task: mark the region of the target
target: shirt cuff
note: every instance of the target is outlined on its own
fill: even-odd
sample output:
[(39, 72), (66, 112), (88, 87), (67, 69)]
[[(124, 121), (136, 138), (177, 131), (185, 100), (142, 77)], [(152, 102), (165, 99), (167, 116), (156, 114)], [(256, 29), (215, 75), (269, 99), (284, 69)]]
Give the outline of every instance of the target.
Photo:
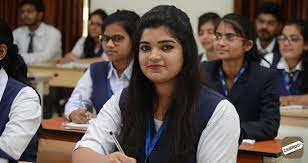
[(107, 154), (103, 151), (102, 150), (101, 146), (98, 144), (92, 141), (81, 140), (79, 141), (78, 141), (74, 149), (74, 151), (78, 149), (79, 148), (88, 148), (100, 154), (105, 155)]

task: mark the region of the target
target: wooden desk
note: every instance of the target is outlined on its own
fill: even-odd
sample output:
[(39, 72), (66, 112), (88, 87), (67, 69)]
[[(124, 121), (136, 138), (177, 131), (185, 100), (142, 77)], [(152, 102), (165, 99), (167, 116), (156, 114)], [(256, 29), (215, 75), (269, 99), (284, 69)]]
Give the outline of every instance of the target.
[(266, 159), (271, 158), (278, 158), (282, 155), (282, 151), (281, 140), (277, 139), (273, 140), (261, 141), (257, 141), (254, 145), (240, 145), (238, 153), (238, 163), (247, 163), (245, 162), (251, 163), (258, 162), (258, 163), (262, 162)]
[(283, 125), (295, 126), (300, 127), (308, 127), (308, 107), (303, 108), (305, 109), (296, 109), (284, 110), (280, 110), (281, 118), (280, 124)]
[[(258, 163), (262, 162), (265, 158), (277, 158), (281, 156), (281, 140), (280, 140), (274, 139), (276, 140), (262, 141), (257, 142), (253, 145), (241, 145), (238, 152), (238, 163), (247, 163), (245, 162), (251, 163), (258, 162)], [(80, 140), (84, 133), (84, 131), (78, 130), (71, 130), (65, 129), (62, 125), (63, 122), (65, 122), (64, 118), (54, 118), (52, 119), (46, 120), (42, 120), (42, 128), (40, 132), (40, 138), (51, 140), (74, 142), (76, 142)]]
[(53, 76), (54, 77), (50, 80), (49, 85), (55, 87), (59, 87), (74, 88), (86, 69), (87, 68), (76, 68), (78, 67), (70, 68), (61, 66), (57, 66), (52, 64), (41, 64), (39, 65), (28, 65), (28, 70), (30, 74), (43, 73), (52, 74)]
[(42, 120), (42, 127), (40, 131), (39, 137), (43, 139), (55, 140), (72, 142), (76, 142), (81, 139), (84, 134), (85, 131), (82, 130), (66, 129), (63, 127), (63, 123), (67, 122), (64, 118), (60, 117), (58, 118), (49, 119), (45, 120)]

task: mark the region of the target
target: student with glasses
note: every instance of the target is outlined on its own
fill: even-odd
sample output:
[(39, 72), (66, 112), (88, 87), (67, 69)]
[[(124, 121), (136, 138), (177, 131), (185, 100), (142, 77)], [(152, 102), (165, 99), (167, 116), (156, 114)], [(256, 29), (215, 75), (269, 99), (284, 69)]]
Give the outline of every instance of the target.
[(110, 61), (109, 62), (105, 61), (92, 64), (79, 81), (65, 107), (65, 114), (66, 118), (76, 123), (86, 123), (91, 117), (95, 116), (95, 113), (90, 113), (91, 110), (87, 111), (82, 104), (86, 101), (93, 104), (94, 112), (98, 113), (107, 100), (115, 93), (120, 91), (128, 85), (131, 76), (133, 59), (132, 51), (133, 41), (133, 34), (136, 28), (136, 23), (139, 19), (139, 17), (135, 12), (124, 10), (120, 10), (108, 16), (104, 21), (102, 27), (101, 43), (106, 54)]
[(308, 105), (308, 52), (304, 49), (304, 45), (308, 42), (308, 26), (306, 21), (294, 19), (287, 22), (287, 23), (283, 28), (281, 35), (277, 38), (281, 55), (281, 59), (279, 61), (275, 66), (279, 72), (281, 81), (280, 98), (281, 105)]
[(216, 28), (215, 31), (214, 47), (219, 61), (214, 61), (201, 64), (205, 81), (208, 86), (225, 96), (235, 107), (239, 115), (241, 123), (241, 135), (243, 139), (250, 139), (257, 140), (272, 139), (276, 137), (278, 131), (280, 118), (279, 109), (279, 76), (275, 70), (265, 68), (259, 65), (256, 47), (253, 42), (253, 29), (247, 18), (236, 14), (229, 14), (224, 16)]
[(102, 45), (99, 40), (99, 37), (102, 33), (101, 27), (107, 15), (104, 10), (98, 9), (93, 12), (89, 15), (88, 28), (88, 36), (86, 37), (81, 37), (77, 42), (71, 52), (67, 53), (62, 59), (58, 58), (54, 60), (54, 63), (59, 64), (64, 64), (69, 62), (86, 63), (91, 63), (108, 60), (108, 59), (104, 53)]
[(256, 28), (256, 32), (257, 36), (256, 43), (257, 49), (260, 55), (262, 55), (264, 58), (260, 60), (260, 64), (263, 66), (268, 67), (272, 67), (271, 64), (277, 62), (280, 58), (279, 50), (278, 45), (276, 38), (279, 34), (281, 30), (283, 21), (283, 13), (281, 7), (276, 4), (272, 3), (265, 3), (259, 8), (258, 13), (255, 22)]

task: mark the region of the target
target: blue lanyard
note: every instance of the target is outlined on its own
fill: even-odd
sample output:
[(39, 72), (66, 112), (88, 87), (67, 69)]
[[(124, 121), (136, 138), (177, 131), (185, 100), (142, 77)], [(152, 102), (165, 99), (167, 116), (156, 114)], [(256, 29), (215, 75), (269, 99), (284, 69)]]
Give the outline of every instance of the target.
[[(288, 94), (288, 95), (292, 95), (291, 90), (291, 85), (289, 84), (290, 80), (291, 80), (287, 74), (283, 69), (281, 72), (282, 74), (284, 86)], [(296, 73), (294, 76), (296, 82), (297, 76), (298, 78), (299, 73)], [(292, 92), (296, 94), (298, 91), (299, 90), (293, 90), (296, 92)]]
[[(222, 68), (220, 68), (219, 71), (219, 75), (220, 81), (222, 85), (225, 96), (228, 96), (228, 93), (226, 84), (224, 74)], [(237, 75), (236, 76), (231, 86), (232, 89), (232, 87), (238, 80), (243, 74), (246, 70), (248, 68), (248, 64), (246, 61), (244, 64)]]
[(165, 121), (155, 134), (153, 138), (151, 140), (151, 136), (152, 126), (154, 126), (150, 124), (152, 124), (152, 116), (148, 116), (147, 126), (146, 130), (146, 134), (145, 151), (145, 160), (147, 160), (151, 154), (154, 149), (154, 148), (162, 134), (163, 131), (165, 127), (165, 124), (167, 120), (165, 120)]

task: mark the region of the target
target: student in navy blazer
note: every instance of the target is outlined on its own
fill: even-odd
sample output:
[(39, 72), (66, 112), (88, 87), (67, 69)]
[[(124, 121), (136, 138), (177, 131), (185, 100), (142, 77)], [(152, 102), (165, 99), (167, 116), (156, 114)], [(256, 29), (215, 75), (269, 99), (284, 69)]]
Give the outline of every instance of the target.
[(245, 139), (252, 139), (257, 140), (272, 139), (276, 137), (278, 131), (280, 119), (279, 108), (279, 94), (278, 90), (279, 80), (279, 76), (274, 70), (265, 68), (260, 66), (259, 63), (254, 61), (257, 56), (256, 50), (253, 41), (253, 34), (251, 26), (249, 22), (246, 18), (236, 14), (229, 14), (224, 16), (215, 30), (215, 36), (214, 45), (218, 59), (220, 60), (201, 64), (205, 81), (208, 86), (222, 94), (235, 106), (240, 117), (241, 123), (241, 136)]
[(39, 96), (34, 89), (31, 88), (27, 76), (27, 68), (22, 58), (18, 53), (18, 48), (13, 42), (13, 38), (12, 31), (6, 23), (0, 20), (0, 162), (16, 163), (19, 161), (36, 162), (37, 152), (37, 136), (36, 134), (41, 122), (41, 109)]
[(274, 67), (279, 71), (281, 84), (280, 91), (280, 101), (282, 105), (308, 105), (308, 51), (304, 49), (304, 45), (308, 43), (308, 26), (307, 22), (297, 19), (289, 20), (283, 28), (282, 33), (278, 38), (278, 40), (281, 56), (282, 56), (278, 63)]
[(120, 91), (128, 85), (131, 76), (133, 60), (132, 56), (133, 34), (136, 28), (136, 23), (139, 19), (139, 17), (135, 12), (124, 10), (119, 10), (106, 18), (103, 23), (102, 28), (103, 33), (101, 43), (106, 54), (110, 61), (108, 62), (100, 62), (92, 64), (79, 81), (68, 102), (65, 106), (65, 114), (66, 118), (76, 123), (86, 123), (90, 118), (95, 117), (107, 100), (115, 93)]
[[(240, 133), (240, 124), (238, 115), (233, 105), (218, 93), (205, 87), (200, 81), (200, 73), (197, 48), (189, 18), (184, 12), (174, 6), (158, 6), (145, 13), (140, 19), (135, 37), (136, 45), (134, 49), (134, 62), (132, 78), (128, 87), (108, 100), (95, 121), (91, 122), (86, 134), (76, 145), (73, 155), (73, 163), (80, 163), (86, 162), (97, 163), (102, 162), (106, 163), (117, 162), (133, 163), (137, 162), (158, 163), (218, 163), (225, 162), (232, 163), (236, 162), (238, 147), (238, 141)], [(113, 132), (118, 139), (123, 149), (123, 153), (118, 152), (109, 132)]]

